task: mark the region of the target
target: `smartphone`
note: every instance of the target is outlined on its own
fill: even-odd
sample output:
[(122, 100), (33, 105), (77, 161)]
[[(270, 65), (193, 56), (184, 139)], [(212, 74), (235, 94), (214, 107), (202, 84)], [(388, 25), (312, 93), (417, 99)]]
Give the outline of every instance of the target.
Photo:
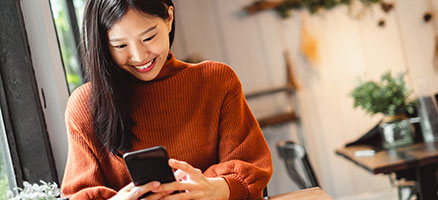
[[(161, 183), (168, 183), (176, 181), (172, 168), (168, 165), (168, 161), (169, 157), (165, 147), (159, 146), (154, 147), (126, 153), (122, 155), (132, 180), (135, 186), (139, 186), (148, 183), (152, 181), (158, 181)], [(153, 194), (150, 192), (142, 196), (143, 198), (151, 194)]]

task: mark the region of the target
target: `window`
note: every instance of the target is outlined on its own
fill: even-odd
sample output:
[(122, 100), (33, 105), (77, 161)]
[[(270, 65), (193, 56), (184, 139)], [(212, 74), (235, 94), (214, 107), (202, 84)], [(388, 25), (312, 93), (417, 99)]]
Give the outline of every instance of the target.
[(16, 187), (16, 184), (14, 184), (15, 180), (10, 180), (7, 175), (13, 179), (12, 164), (10, 157), (9, 150), (9, 146), (7, 142), (5, 131), (2, 114), (1, 109), (0, 110), (0, 199), (6, 199), (6, 195), (9, 190)]
[(80, 29), (78, 30), (81, 30), (83, 14), (83, 12), (86, 2), (86, 0), (73, 0), (74, 8), (75, 6), (76, 15), (78, 20), (78, 24)]
[[(43, 66), (45, 71), (52, 66), (55, 59), (38, 59), (41, 58), (48, 58), (50, 54), (46, 53), (42, 56), (36, 57), (40, 52), (53, 52), (45, 45), (40, 45), (44, 42), (58, 48), (53, 42), (49, 43), (46, 36), (49, 32), (40, 21), (45, 20), (43, 13), (51, 13), (43, 11), (49, 7), (47, 0), (20, 1), (19, 3), (15, 0), (2, 0), (0, 11), (0, 27), (8, 27), (1, 30), (0, 45), (0, 165), (0, 195), (11, 188), (22, 185), (23, 181), (35, 183), (41, 180), (48, 182), (58, 182), (52, 151), (50, 145), (46, 123), (43, 109), (45, 100), (39, 87), (36, 82), (35, 70), (34, 66)], [(58, 81), (56, 85), (61, 85), (62, 81)], [(49, 77), (54, 75), (49, 73)], [(65, 92), (67, 88), (63, 87)], [(26, 19), (28, 23), (24, 23)]]
[[(82, 18), (82, 14), (85, 4), (85, 0), (75, 0), (71, 1), (61, 0), (51, 0), (50, 2), (51, 6), (57, 34), (61, 49), (61, 53), (64, 67), (68, 84), (69, 90), (71, 92), (83, 83), (83, 72), (81, 69), (81, 63), (79, 58), (81, 57), (79, 50), (79, 40), (80, 22)], [(76, 16), (80, 16), (79, 18)]]
[(3, 157), (3, 151), (0, 147), (0, 199), (6, 199), (6, 194), (9, 189), (8, 179), (7, 176), (5, 163)]

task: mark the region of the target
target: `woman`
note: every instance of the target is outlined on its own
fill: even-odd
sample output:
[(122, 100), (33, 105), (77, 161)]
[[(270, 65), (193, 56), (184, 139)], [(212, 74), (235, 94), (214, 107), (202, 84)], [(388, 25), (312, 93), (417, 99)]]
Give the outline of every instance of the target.
[[(154, 192), (146, 199), (256, 199), (260, 196), (272, 173), (272, 163), (269, 150), (259, 127), (246, 103), (239, 80), (231, 68), (223, 64), (209, 61), (196, 64), (187, 64), (176, 59), (169, 51), (175, 33), (174, 8), (172, 0), (89, 0), (85, 8), (82, 43), (89, 82), (75, 90), (69, 100), (66, 111), (66, 123), (69, 134), (69, 154), (62, 187), (63, 194), (71, 199), (138, 199), (143, 193)], [(170, 156), (169, 165), (176, 170), (175, 174), (177, 182), (162, 184), (155, 181), (136, 187), (132, 184), (121, 155), (126, 152), (152, 147), (157, 145), (166, 146)], [(187, 192), (175, 194), (170, 194), (178, 189)]]

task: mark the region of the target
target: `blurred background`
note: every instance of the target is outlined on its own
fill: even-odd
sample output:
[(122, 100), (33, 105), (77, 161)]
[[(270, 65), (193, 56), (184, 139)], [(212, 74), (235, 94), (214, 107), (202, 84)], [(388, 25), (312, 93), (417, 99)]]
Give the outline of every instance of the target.
[[(433, 96), (438, 90), (438, 0), (349, 0), (303, 1), (203, 0), (174, 0), (176, 11), (176, 35), (172, 50), (177, 58), (189, 62), (212, 60), (226, 63), (234, 69), (241, 81), (250, 106), (261, 126), (272, 153), (274, 164), (274, 174), (268, 186), (270, 196), (300, 189), (288, 175), (283, 160), (279, 157), (276, 146), (279, 141), (291, 140), (303, 146), (322, 189), (334, 199), (397, 199), (397, 189), (393, 187), (386, 175), (374, 175), (335, 154), (335, 150), (363, 135), (382, 119), (382, 114), (371, 115), (353, 106), (353, 99), (350, 94), (360, 80), (378, 80), (385, 72), (406, 73), (405, 80), (413, 99), (424, 96)], [(45, 149), (49, 161), (55, 169), (50, 177), (28, 176), (35, 179), (62, 180), (67, 152), (67, 141), (63, 115), (69, 93), (85, 82), (78, 49), (80, 28), (85, 0), (23, 0), (18, 3), (7, 0), (2, 9), (4, 16), (13, 15), (3, 9), (16, 8), (21, 10), (23, 27), (29, 47), (39, 100), (50, 146)], [(18, 150), (11, 150), (10, 138), (15, 136), (7, 136), (7, 124), (2, 133), (2, 156), (0, 167), (0, 198), (9, 188), (26, 179), (26, 175), (17, 176), (13, 164), (20, 160)], [(33, 167), (20, 170), (24, 174)]]

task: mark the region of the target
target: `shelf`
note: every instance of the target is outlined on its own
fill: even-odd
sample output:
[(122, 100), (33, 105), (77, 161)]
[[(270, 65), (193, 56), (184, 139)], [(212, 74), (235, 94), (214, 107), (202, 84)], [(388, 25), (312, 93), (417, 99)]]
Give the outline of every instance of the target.
[(285, 85), (287, 86), (282, 86), (280, 87), (263, 90), (250, 93), (244, 96), (248, 100), (259, 97), (267, 95), (270, 95), (282, 92), (285, 92), (289, 94), (292, 94), (294, 91), (293, 87), (289, 85)]
[(281, 124), (288, 122), (295, 122), (299, 120), (299, 118), (296, 114), (296, 113), (292, 111), (293, 112), (282, 113), (267, 117), (265, 117), (258, 119), (257, 120), (261, 128)]

